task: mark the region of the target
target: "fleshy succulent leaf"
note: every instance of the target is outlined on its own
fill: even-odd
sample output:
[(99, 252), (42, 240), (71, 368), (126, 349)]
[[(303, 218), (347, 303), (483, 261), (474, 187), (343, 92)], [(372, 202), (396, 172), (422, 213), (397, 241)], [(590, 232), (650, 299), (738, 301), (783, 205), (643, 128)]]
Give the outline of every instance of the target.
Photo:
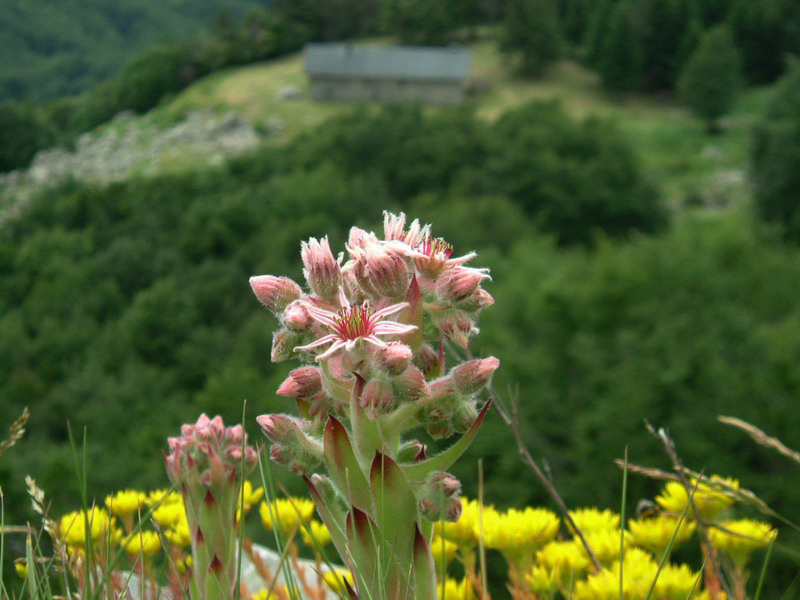
[(344, 494), (350, 504), (369, 514), (372, 510), (369, 485), (353, 449), (347, 430), (335, 417), (330, 416), (326, 425), (324, 433), (324, 459), (331, 477), (340, 491)]
[(435, 566), (432, 554), (428, 543), (417, 526), (415, 530), (413, 551), (414, 577), (414, 584), (415, 588), (413, 597), (416, 600), (436, 600), (437, 596)]
[(422, 481), (431, 473), (435, 471), (447, 471), (466, 450), (475, 438), (480, 427), (491, 404), (491, 400), (487, 400), (483, 407), (468, 431), (452, 445), (439, 454), (421, 461), (408, 465), (400, 465), (408, 480), (413, 482)]
[(376, 453), (370, 471), (370, 480), (373, 496), (377, 523), (395, 558), (399, 563), (401, 569), (406, 570), (411, 563), (413, 540), (418, 513), (415, 495), (400, 467), (392, 458), (380, 453)]
[(304, 476), (303, 478), (308, 488), (320, 517), (330, 533), (332, 541), (339, 555), (345, 559), (348, 555), (347, 548), (347, 540), (344, 528), (344, 515), (338, 513), (335, 507), (331, 506), (325, 499), (310, 479)]

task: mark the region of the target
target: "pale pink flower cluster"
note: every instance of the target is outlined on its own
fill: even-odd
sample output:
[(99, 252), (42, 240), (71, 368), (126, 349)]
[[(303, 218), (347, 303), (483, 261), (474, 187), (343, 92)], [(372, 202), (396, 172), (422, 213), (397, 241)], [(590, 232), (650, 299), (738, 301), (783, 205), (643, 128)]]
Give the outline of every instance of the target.
[[(445, 341), (466, 349), (475, 332), (477, 315), (493, 303), (493, 297), (480, 286), (489, 278), (488, 270), (465, 266), (476, 254), (453, 257), (453, 247), (444, 240), (433, 236), (430, 225), (421, 225), (417, 219), (407, 224), (405, 215), (385, 212), (383, 237), (353, 226), (343, 252), (335, 257), (326, 238), (309, 240), (301, 245), (305, 289), (287, 277), (267, 275), (253, 277), (249, 280), (256, 297), (278, 318), (280, 325), (273, 338), (272, 361), (279, 362), (295, 357), (308, 364), (293, 371), (278, 390), (278, 394), (295, 398), (302, 416), (309, 420), (300, 428), (283, 428), (279, 449), (272, 453), (283, 456), (292, 443), (287, 440), (324, 422), (328, 414), (348, 416), (353, 402), (364, 409), (369, 418), (376, 419), (420, 398), (429, 398), (417, 419), (432, 435), (443, 436), (467, 429), (476, 416), (474, 394), (486, 384), (499, 363), (495, 358), (471, 361), (458, 366), (445, 376)], [(271, 420), (265, 430), (268, 435), (276, 433)]]

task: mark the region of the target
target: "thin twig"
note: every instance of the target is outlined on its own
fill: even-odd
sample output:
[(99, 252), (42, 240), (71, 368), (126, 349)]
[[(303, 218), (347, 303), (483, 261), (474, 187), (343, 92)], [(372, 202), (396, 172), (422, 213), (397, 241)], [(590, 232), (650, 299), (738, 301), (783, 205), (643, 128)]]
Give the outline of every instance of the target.
[(708, 553), (714, 571), (728, 598), (733, 598), (730, 587), (722, 572), (715, 548), (711, 544), (708, 534), (707, 525), (700, 513), (695, 502), (692, 487), (686, 477), (686, 470), (678, 455), (674, 442), (665, 429), (661, 427), (657, 432), (649, 422), (645, 421), (645, 425), (651, 434), (661, 441), (686, 492), (689, 503), (697, 524), (697, 528)]
[(740, 429), (747, 433), (754, 441), (766, 447), (771, 448), (788, 458), (800, 464), (800, 453), (787, 447), (779, 439), (770, 436), (760, 429), (749, 423), (736, 417), (724, 416), (717, 417), (720, 422)]
[(514, 436), (522, 462), (532, 470), (534, 474), (557, 505), (569, 527), (574, 534), (580, 541), (590, 558), (597, 571), (602, 571), (603, 567), (588, 542), (584, 534), (574, 521), (566, 504), (550, 480), (545, 474), (531, 455), (522, 439), (518, 425), (518, 418), (517, 403), (512, 401), (512, 412), (509, 411), (505, 404), (490, 387), (489, 393), (495, 408)]
[(26, 425), (30, 415), (28, 407), (24, 407), (22, 414), (13, 422), (9, 429), (9, 436), (7, 439), (0, 441), (0, 456), (13, 446), (25, 435), (25, 425)]

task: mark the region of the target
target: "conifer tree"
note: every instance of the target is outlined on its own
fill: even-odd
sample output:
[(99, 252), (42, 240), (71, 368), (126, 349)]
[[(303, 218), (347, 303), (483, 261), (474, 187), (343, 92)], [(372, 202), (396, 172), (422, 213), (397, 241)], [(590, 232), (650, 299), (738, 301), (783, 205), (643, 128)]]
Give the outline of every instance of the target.
[(755, 130), (751, 159), (757, 209), (761, 217), (784, 227), (785, 236), (795, 241), (800, 241), (800, 204), (797, 199), (800, 188), (800, 59), (792, 59), (788, 72), (779, 82), (774, 96), (763, 121)]
[(545, 68), (561, 57), (563, 45), (556, 8), (552, 0), (509, 0), (506, 5), (506, 13), (501, 36), (501, 50), (519, 59), (519, 67), (523, 74), (533, 76), (540, 75)]
[(603, 39), (596, 65), (603, 81), (604, 86), (611, 90), (618, 91), (629, 91), (637, 88), (641, 82), (641, 77), (643, 54), (640, 33), (635, 20), (635, 4), (623, 2), (615, 6), (611, 15), (606, 34)]
[(717, 120), (732, 107), (742, 87), (741, 56), (730, 30), (726, 25), (718, 25), (704, 34), (681, 74), (678, 91), (680, 96), (696, 114), (706, 120), (710, 131), (717, 131)]

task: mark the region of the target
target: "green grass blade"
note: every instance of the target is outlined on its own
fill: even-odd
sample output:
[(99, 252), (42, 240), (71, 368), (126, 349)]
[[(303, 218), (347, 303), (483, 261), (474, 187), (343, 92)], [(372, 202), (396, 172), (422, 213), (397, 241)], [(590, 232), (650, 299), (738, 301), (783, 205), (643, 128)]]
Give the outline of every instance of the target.
[(622, 491), (620, 525), (620, 564), (619, 587), (619, 596), (620, 600), (624, 600), (624, 568), (625, 546), (626, 509), (627, 495), (628, 458), (628, 448), (626, 444), (624, 452), (623, 478)]
[(771, 555), (775, 541), (775, 537), (773, 537), (769, 545), (763, 562), (755, 595), (753, 600), (759, 600), (761, 595), (762, 590), (766, 575), (767, 568)]

